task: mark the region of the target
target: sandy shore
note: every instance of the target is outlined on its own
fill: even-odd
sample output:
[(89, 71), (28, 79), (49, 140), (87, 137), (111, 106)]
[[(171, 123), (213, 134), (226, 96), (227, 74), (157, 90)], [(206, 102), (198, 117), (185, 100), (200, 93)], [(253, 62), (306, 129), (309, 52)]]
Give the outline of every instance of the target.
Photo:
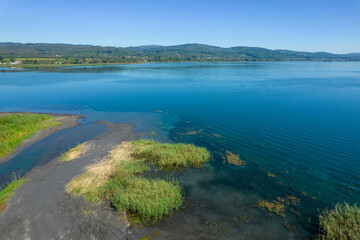
[(137, 138), (131, 124), (114, 124), (103, 122), (98, 123), (107, 125), (109, 131), (87, 142), (88, 149), (80, 158), (67, 162), (60, 162), (54, 159), (47, 164), (39, 168), (34, 169), (24, 176), (29, 181), (18, 189), (15, 195), (11, 200), (8, 207), (4, 212), (0, 213), (0, 230), (2, 239), (137, 239), (144, 235), (137, 230), (127, 227), (125, 223), (119, 219), (119, 215), (103, 204), (97, 205), (87, 203), (83, 198), (76, 198), (65, 192), (65, 186), (74, 177), (83, 173), (88, 165), (93, 164), (101, 160), (108, 155), (110, 151), (123, 141), (128, 141)]
[[(56, 121), (62, 122), (62, 124), (58, 126), (52, 127), (39, 131), (32, 136), (31, 138), (27, 139), (20, 144), (15, 150), (7, 155), (1, 159), (0, 160), (0, 164), (7, 161), (15, 156), (19, 153), (24, 149), (28, 147), (34, 143), (56, 132), (61, 130), (71, 128), (80, 125), (80, 124), (77, 119), (83, 118), (85, 117), (80, 115), (64, 114), (42, 113), (30, 113), (33, 114), (43, 114), (52, 116), (58, 120)], [(2, 112), (1, 111), (0, 116), (2, 116), (15, 113), (20, 113), (18, 112)]]

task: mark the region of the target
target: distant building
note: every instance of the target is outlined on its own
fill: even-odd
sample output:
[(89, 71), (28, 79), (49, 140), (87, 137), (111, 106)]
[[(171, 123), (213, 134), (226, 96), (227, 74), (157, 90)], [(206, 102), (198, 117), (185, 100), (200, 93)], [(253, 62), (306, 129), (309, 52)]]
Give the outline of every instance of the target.
[(21, 60), (17, 60), (13, 62), (10, 62), (8, 63), (13, 65), (14, 64), (21, 64), (23, 62)]

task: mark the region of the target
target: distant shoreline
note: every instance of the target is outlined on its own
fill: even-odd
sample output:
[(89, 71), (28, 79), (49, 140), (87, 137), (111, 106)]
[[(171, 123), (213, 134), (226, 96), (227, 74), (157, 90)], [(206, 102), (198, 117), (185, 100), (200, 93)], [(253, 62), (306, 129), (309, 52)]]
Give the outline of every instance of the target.
[(171, 62), (147, 62), (125, 63), (108, 63), (86, 64), (14, 64), (12, 65), (8, 64), (4, 64), (0, 65), (0, 67), (7, 68), (13, 68), (34, 69), (38, 68), (55, 67), (73, 67), (80, 66), (78, 67), (85, 66), (102, 66), (123, 65), (148, 64), (156, 64), (177, 63), (271, 63), (292, 62), (328, 62), (326, 63), (333, 62), (355, 63), (360, 61), (331, 61), (309, 60), (307, 61), (191, 61), (175, 62), (177, 61)]
[[(28, 147), (34, 143), (39, 141), (54, 133), (65, 129), (72, 128), (79, 125), (78, 119), (83, 118), (85, 116), (71, 114), (67, 114), (47, 113), (34, 113), (30, 112), (30, 114), (42, 114), (51, 116), (57, 119), (57, 121), (61, 122), (62, 124), (58, 126), (52, 127), (42, 130), (41, 130), (34, 134), (31, 138), (27, 139), (19, 144), (14, 151), (8, 154), (4, 157), (0, 159), (0, 164), (1, 164), (9, 160), (14, 157), (18, 154), (24, 149)], [(23, 112), (0, 112), (0, 116), (2, 116), (10, 114), (21, 113), (25, 113)]]
[(57, 44), (41, 43), (28, 43), (0, 42), (0, 62), (13, 65), (22, 64), (32, 64), (36, 65), (41, 64), (73, 64), (77, 65), (84, 64), (122, 64), (143, 63), (148, 62), (152, 63), (185, 62), (225, 62), (239, 61), (243, 62), (274, 61), (360, 61), (360, 53), (356, 52), (352, 53), (337, 54), (326, 52), (315, 52), (297, 51), (282, 49), (270, 49), (259, 47), (238, 46), (230, 47), (221, 47), (203, 44), (191, 43), (169, 46), (152, 45), (148, 46), (126, 47), (106, 47), (90, 45)]

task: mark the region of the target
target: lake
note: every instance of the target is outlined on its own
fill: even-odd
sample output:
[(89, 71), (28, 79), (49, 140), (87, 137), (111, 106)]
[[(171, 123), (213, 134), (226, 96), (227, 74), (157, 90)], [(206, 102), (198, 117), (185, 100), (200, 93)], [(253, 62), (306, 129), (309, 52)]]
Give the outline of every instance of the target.
[[(35, 70), (0, 69), (0, 111), (68, 113), (85, 115), (81, 126), (56, 133), (31, 146), (9, 161), (0, 165), (0, 183), (4, 184), (13, 172), (21, 176), (32, 168), (42, 165), (77, 144), (105, 132), (107, 127), (93, 122), (100, 120), (123, 123), (134, 122), (136, 132), (156, 132), (154, 139), (165, 142), (180, 142), (191, 143), (208, 148), (212, 154), (211, 162), (200, 169), (189, 169), (185, 171), (159, 173), (160, 177), (173, 178), (183, 185), (186, 198), (184, 207), (167, 221), (146, 229), (150, 234), (155, 233), (158, 239), (183, 236), (188, 239), (290, 239), (311, 238), (318, 232), (318, 215), (321, 210), (332, 207), (339, 202), (360, 203), (360, 62), (292, 62), (270, 63), (184, 63), (65, 67)], [(283, 204), (285, 208), (283, 214), (274, 214), (260, 204)], [(238, 155), (245, 165), (228, 164), (226, 156), (231, 153)]]

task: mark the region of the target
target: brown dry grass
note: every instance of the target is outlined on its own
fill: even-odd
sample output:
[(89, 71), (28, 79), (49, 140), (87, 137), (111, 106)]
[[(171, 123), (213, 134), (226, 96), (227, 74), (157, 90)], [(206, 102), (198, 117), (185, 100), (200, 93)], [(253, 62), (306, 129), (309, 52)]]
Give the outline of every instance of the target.
[(86, 142), (81, 144), (80, 144), (73, 148), (69, 150), (65, 153), (59, 158), (59, 161), (65, 162), (67, 161), (71, 161), (78, 158), (82, 156), (87, 152), (90, 147), (90, 144)]
[(109, 156), (99, 162), (94, 164), (87, 167), (87, 171), (83, 174), (73, 179), (66, 187), (66, 191), (75, 195), (79, 196), (94, 191), (101, 186), (105, 185), (105, 184), (110, 177), (112, 173), (114, 173), (116, 169), (116, 165), (122, 161), (129, 161), (132, 159), (131, 155), (133, 152), (133, 144), (129, 142), (124, 142), (111, 151)]
[(134, 148), (134, 142), (124, 142), (108, 153), (110, 154), (99, 162), (87, 167), (86, 172), (72, 180), (66, 187), (66, 191), (74, 195), (83, 197), (90, 202), (94, 203), (98, 203), (102, 201), (108, 201), (119, 213), (123, 213), (122, 218), (129, 220), (136, 224), (151, 224), (166, 218), (179, 208), (183, 202), (182, 189), (180, 185), (173, 181), (167, 181), (160, 179), (149, 179), (138, 175), (150, 169), (144, 160), (133, 158)]

